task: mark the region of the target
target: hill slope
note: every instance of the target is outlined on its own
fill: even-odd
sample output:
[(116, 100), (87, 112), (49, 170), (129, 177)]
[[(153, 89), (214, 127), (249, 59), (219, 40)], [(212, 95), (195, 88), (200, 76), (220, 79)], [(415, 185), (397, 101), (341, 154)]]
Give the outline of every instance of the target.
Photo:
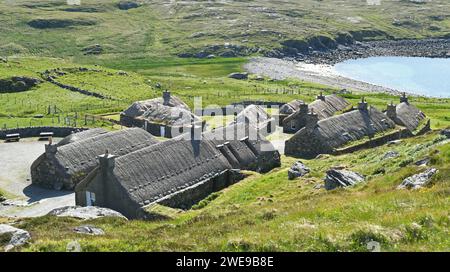
[(450, 18), (445, 11), (450, 9), (450, 3), (445, 0), (437, 0), (420, 3), (410, 0), (383, 0), (380, 5), (369, 5), (371, 1), (351, 0), (341, 1), (321, 0), (285, 0), (276, 2), (265, 0), (239, 1), (136, 1), (141, 6), (125, 10), (118, 7), (119, 1), (107, 0), (83, 0), (81, 6), (70, 6), (63, 0), (53, 1), (45, 0), (31, 1), (19, 0), (17, 1), (1, 1), (0, 6), (0, 55), (25, 54), (65, 57), (69, 56), (88, 60), (92, 58), (115, 58), (128, 56), (136, 58), (170, 56), (205, 56), (209, 54), (215, 54), (227, 57), (236, 55), (267, 54), (270, 50), (287, 45), (304, 46), (303, 41), (318, 48), (335, 46), (336, 42), (343, 43), (354, 40), (395, 39), (412, 39), (430, 37), (449, 37), (450, 29)]

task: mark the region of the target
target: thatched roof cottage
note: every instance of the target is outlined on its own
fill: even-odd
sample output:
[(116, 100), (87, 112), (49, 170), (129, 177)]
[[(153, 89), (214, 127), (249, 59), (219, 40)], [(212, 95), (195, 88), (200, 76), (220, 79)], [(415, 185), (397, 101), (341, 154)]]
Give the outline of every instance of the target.
[(321, 154), (331, 153), (336, 149), (350, 142), (358, 140), (368, 136), (371, 137), (381, 132), (395, 128), (395, 123), (380, 111), (373, 107), (368, 107), (367, 102), (363, 101), (358, 104), (358, 109), (343, 114), (320, 120), (318, 114), (314, 113), (309, 113), (306, 118), (306, 125), (285, 143), (285, 154), (290, 156), (311, 158)]
[(337, 112), (342, 111), (350, 107), (351, 105), (348, 101), (341, 97), (335, 94), (324, 96), (321, 93), (314, 102), (310, 103), (309, 105), (304, 103), (298, 106), (299, 109), (287, 117), (283, 119), (282, 124), (284, 133), (294, 133), (298, 131), (305, 126), (306, 119), (306, 115), (311, 111), (317, 114), (317, 116), (320, 120), (328, 118), (332, 116)]
[(219, 139), (225, 135), (239, 135), (241, 131), (250, 130), (255, 133), (253, 128), (244, 128), (244, 124), (217, 129), (212, 132), (203, 133), (200, 140), (186, 139), (185, 135), (167, 140), (121, 157), (116, 157), (114, 153), (105, 154), (99, 157), (100, 165), (85, 178), (76, 188), (76, 204), (83, 206), (93, 205), (110, 208), (120, 212), (129, 218), (142, 218), (148, 216), (144, 211), (146, 207), (155, 203), (171, 207), (182, 208), (188, 208), (213, 192), (220, 190), (238, 181), (243, 177), (237, 169), (264, 170), (269, 170), (280, 165), (280, 157), (271, 144), (260, 136), (255, 140), (245, 137), (239, 140), (231, 138)]
[(236, 116), (235, 122), (239, 124), (239, 123), (246, 124), (252, 126), (258, 130), (262, 135), (269, 135), (272, 131), (272, 127), (274, 120), (264, 109), (264, 108), (258, 105), (249, 105)]
[[(54, 189), (65, 189), (70, 190), (90, 172), (98, 165), (97, 155), (104, 154), (106, 149), (119, 156), (121, 156), (148, 146), (159, 143), (150, 133), (138, 128), (117, 131), (105, 133), (88, 137), (86, 133), (82, 134), (85, 138), (60, 146), (52, 144), (45, 145), (45, 153), (40, 156), (31, 166), (31, 171), (32, 183), (44, 187)], [(75, 137), (82, 138), (75, 134), (71, 136), (72, 140)]]
[(156, 136), (167, 137), (169, 138), (183, 133), (189, 129), (192, 124), (203, 126), (202, 120), (190, 111), (189, 107), (177, 97), (173, 96), (167, 91), (165, 91), (162, 98), (157, 98), (144, 101), (139, 101), (134, 103), (120, 115), (120, 121), (122, 125), (129, 127), (140, 127)]
[(397, 124), (405, 127), (412, 132), (416, 130), (422, 122), (426, 118), (425, 114), (416, 107), (410, 103), (404, 92), (400, 98), (400, 104), (396, 105), (392, 103), (387, 106), (386, 115), (391, 119)]
[(292, 114), (300, 109), (300, 105), (304, 104), (306, 103), (302, 100), (295, 99), (297, 100), (292, 100), (292, 101), (287, 103), (280, 107), (279, 114), (281, 115), (285, 115), (290, 116), (288, 115)]

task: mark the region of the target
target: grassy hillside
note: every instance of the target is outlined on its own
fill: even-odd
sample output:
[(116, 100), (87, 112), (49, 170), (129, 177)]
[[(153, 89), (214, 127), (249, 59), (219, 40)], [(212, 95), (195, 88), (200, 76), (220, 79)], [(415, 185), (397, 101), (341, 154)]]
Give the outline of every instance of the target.
[[(0, 1), (0, 55), (11, 55), (18, 54), (72, 57), (78, 61), (89, 62), (101, 60), (106, 61), (122, 62), (125, 55), (132, 64), (135, 59), (165, 58), (180, 54), (205, 52), (226, 56), (239, 56), (265, 53), (289, 40), (303, 41), (319, 36), (335, 39), (350, 34), (354, 39), (361, 40), (419, 38), (448, 36), (450, 29), (450, 18), (445, 11), (450, 9), (450, 3), (445, 0), (427, 1), (423, 3), (407, 0), (383, 0), (380, 5), (369, 5), (368, 1), (354, 0), (339, 1), (329, 0), (305, 0), (301, 1), (287, 0), (275, 2), (266, 0), (238, 1), (147, 1), (135, 0), (142, 5), (135, 9), (121, 10), (117, 7), (118, 0), (83, 0), (81, 6), (69, 6), (65, 0), (41, 0), (33, 1)], [(100, 55), (83, 55), (87, 53), (97, 53), (94, 48), (98, 43), (103, 50)]]
[[(450, 144), (435, 132), (413, 139), (404, 140), (402, 144), (391, 147), (385, 146), (341, 156), (324, 156), (320, 159), (303, 161), (313, 170), (308, 176), (292, 181), (287, 180), (287, 169), (296, 159), (283, 157), (282, 167), (274, 170), (266, 175), (253, 174), (245, 180), (214, 195), (190, 211), (182, 212), (165, 209), (160, 211), (175, 218), (167, 221), (144, 222), (140, 221), (125, 221), (118, 219), (101, 219), (83, 222), (74, 219), (50, 217), (20, 220), (18, 226), (31, 231), (33, 238), (30, 245), (22, 249), (28, 251), (64, 251), (68, 242), (77, 240), (85, 251), (203, 251), (207, 250), (224, 251), (367, 251), (367, 242), (374, 240), (381, 243), (381, 251), (448, 251), (450, 247), (449, 231), (450, 221), (449, 207), (450, 163)], [(323, 183), (324, 172), (332, 166), (342, 166), (366, 175), (367, 182), (353, 188), (328, 191), (316, 188)], [(414, 191), (396, 189), (403, 179), (424, 169), (414, 165), (415, 161), (431, 155), (431, 165), (439, 169), (438, 175), (434, 177), (432, 187)], [(81, 224), (92, 224), (105, 230), (106, 236), (94, 237), (74, 234), (72, 229)], [(399, 152), (401, 157), (394, 159), (383, 159), (385, 153), (391, 150)]]

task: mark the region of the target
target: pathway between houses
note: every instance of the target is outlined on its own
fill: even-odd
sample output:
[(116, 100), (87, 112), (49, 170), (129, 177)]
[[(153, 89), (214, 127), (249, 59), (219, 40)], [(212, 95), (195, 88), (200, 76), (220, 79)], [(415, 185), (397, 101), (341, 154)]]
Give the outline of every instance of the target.
[[(75, 203), (73, 192), (64, 192), (44, 189), (31, 184), (30, 167), (34, 160), (44, 152), (44, 146), (46, 142), (39, 141), (35, 138), (28, 138), (16, 143), (0, 143), (0, 187), (7, 195), (8, 200), (6, 205), (0, 203), (0, 216), (9, 217), (32, 217), (44, 215), (55, 208), (71, 205)], [(60, 139), (54, 139), (56, 142)]]

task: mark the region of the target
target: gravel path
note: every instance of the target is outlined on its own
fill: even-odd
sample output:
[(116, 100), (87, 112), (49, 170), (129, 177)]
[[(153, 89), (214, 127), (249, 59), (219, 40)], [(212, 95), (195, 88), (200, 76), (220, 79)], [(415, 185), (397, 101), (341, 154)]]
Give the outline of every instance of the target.
[(395, 94), (399, 94), (399, 91), (351, 79), (337, 75), (332, 71), (331, 66), (320, 64), (310, 64), (274, 58), (255, 58), (245, 65), (245, 69), (250, 73), (269, 77), (273, 79), (281, 80), (291, 78), (312, 82), (344, 89), (366, 92), (383, 92)]
[(30, 167), (34, 160), (44, 152), (44, 146), (46, 142), (40, 142), (33, 138), (28, 138), (16, 143), (0, 143), (0, 188), (7, 194), (8, 202), (0, 204), (0, 216), (13, 217), (31, 217), (44, 215), (55, 208), (71, 205), (74, 205), (74, 196), (73, 192), (69, 192), (49, 190), (38, 187), (31, 184)]

